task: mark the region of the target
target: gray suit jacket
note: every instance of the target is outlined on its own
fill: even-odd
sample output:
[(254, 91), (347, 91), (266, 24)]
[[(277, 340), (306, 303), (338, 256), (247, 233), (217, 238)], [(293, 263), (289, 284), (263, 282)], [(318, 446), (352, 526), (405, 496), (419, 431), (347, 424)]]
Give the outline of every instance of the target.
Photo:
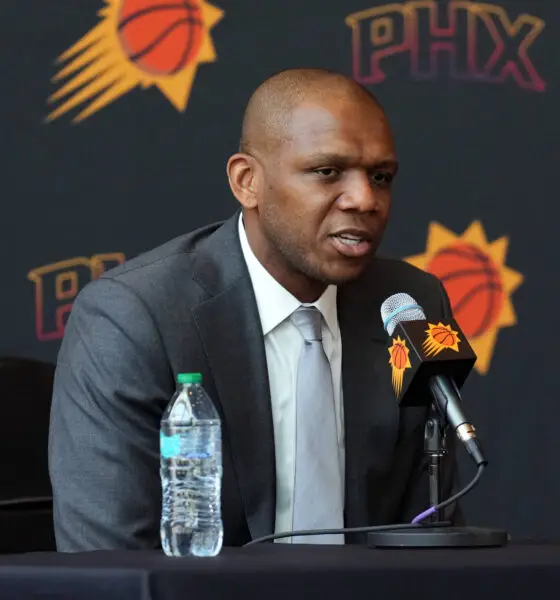
[[(223, 480), (222, 503), (225, 545), (238, 545), (274, 531), (275, 505), (275, 450), (264, 342), (252, 286), (240, 247), (236, 214), (231, 220), (192, 232), (125, 263), (85, 287), (76, 300), (68, 321), (57, 364), (51, 418), (49, 465), (54, 497), (54, 517), (57, 546), (60, 551), (158, 547), (161, 494), (159, 475), (159, 421), (175, 389), (174, 378), (178, 372), (202, 372), (205, 386), (221, 416), (223, 427)], [(423, 306), (429, 319), (440, 319), (450, 314), (448, 301), (439, 280), (401, 261), (375, 259), (360, 279), (339, 287), (338, 309), (343, 348), (342, 368), (346, 450), (346, 527), (406, 522), (429, 505), (427, 470), (422, 448), (427, 408), (400, 408), (395, 401), (388, 364), (388, 340), (380, 319), (379, 306), (389, 295), (406, 290)], [(455, 461), (453, 444), (444, 479), (443, 492), (447, 497), (454, 486)], [(361, 542), (362, 536), (347, 536), (347, 542)]]

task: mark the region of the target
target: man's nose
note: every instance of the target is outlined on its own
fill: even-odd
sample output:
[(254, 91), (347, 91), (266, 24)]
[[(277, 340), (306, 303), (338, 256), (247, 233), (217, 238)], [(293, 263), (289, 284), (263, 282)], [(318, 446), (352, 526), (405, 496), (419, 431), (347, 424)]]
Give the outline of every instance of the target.
[(370, 177), (365, 173), (359, 172), (348, 179), (347, 185), (339, 201), (339, 209), (344, 210), (362, 212), (374, 212), (380, 210), (380, 192), (373, 187)]

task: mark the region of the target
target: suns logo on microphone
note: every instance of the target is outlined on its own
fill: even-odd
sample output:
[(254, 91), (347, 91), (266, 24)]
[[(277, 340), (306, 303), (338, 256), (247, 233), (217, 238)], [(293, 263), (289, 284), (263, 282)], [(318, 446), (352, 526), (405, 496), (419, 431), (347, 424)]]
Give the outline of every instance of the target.
[(445, 350), (452, 350), (459, 353), (459, 344), (461, 340), (458, 335), (458, 332), (453, 330), (450, 325), (445, 325), (440, 322), (436, 325), (429, 323), (426, 331), (427, 337), (423, 344), (423, 349), (426, 357), (436, 356), (441, 352)]
[(397, 397), (399, 396), (402, 389), (404, 374), (405, 370), (412, 367), (411, 366), (409, 355), (409, 350), (406, 344), (406, 340), (402, 340), (399, 335), (397, 338), (393, 338), (393, 344), (388, 350), (390, 356), (389, 361), (392, 372), (392, 382), (393, 388)]
[(56, 83), (67, 80), (49, 99), (49, 103), (62, 102), (46, 118), (51, 121), (79, 106), (84, 107), (72, 121), (80, 122), (137, 87), (145, 89), (155, 85), (178, 111), (185, 111), (199, 63), (215, 62), (217, 56), (209, 32), (222, 18), (224, 11), (202, 0), (105, 0), (105, 5), (99, 12), (101, 21), (58, 58), (58, 64), (66, 63), (53, 78)]

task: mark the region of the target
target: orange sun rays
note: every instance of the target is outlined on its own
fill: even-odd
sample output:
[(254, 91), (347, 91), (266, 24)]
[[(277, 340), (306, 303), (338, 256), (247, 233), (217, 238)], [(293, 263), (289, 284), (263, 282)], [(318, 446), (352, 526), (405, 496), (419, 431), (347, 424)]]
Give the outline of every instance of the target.
[[(430, 225), (425, 253), (405, 258), (407, 262), (424, 270), (428, 269), (434, 258), (439, 254), (455, 247), (467, 244), (476, 249), (484, 259), (496, 270), (499, 281), (499, 286), (503, 293), (503, 300), (495, 317), (489, 321), (485, 328), (475, 336), (469, 338), (469, 342), (477, 356), (476, 369), (480, 374), (486, 374), (489, 370), (498, 335), (499, 329), (516, 324), (517, 320), (511, 297), (513, 293), (522, 283), (524, 279), (520, 273), (506, 266), (505, 262), (509, 241), (507, 237), (502, 237), (492, 242), (488, 241), (484, 230), (480, 221), (474, 221), (460, 236), (434, 221)], [(474, 316), (460, 305), (461, 298), (453, 296), (453, 290), (444, 280), (444, 285), (449, 295), (453, 310), (461, 309), (455, 317), (460, 327), (464, 329), (463, 319)], [(474, 303), (472, 311), (477, 309)]]
[(78, 107), (82, 107), (81, 111), (74, 117), (73, 122), (80, 122), (137, 87), (146, 88), (156, 86), (178, 111), (184, 111), (187, 105), (197, 68), (200, 63), (213, 62), (217, 57), (209, 31), (223, 18), (222, 10), (201, 0), (200, 4), (203, 32), (201, 43), (195, 57), (179, 71), (170, 75), (158, 75), (150, 74), (131, 61), (124, 51), (118, 35), (118, 23), (122, 0), (105, 0), (106, 6), (98, 13), (102, 20), (77, 42), (58, 58), (57, 63), (63, 65), (53, 79), (55, 83), (65, 82), (48, 100), (49, 104), (61, 103), (45, 118), (48, 123)]

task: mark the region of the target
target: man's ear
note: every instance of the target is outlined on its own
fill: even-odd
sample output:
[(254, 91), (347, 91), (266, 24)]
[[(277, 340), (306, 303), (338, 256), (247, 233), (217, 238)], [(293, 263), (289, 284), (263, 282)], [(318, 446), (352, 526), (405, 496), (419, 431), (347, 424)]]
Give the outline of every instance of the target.
[(260, 167), (254, 157), (243, 153), (236, 153), (229, 158), (226, 169), (230, 187), (234, 195), (240, 203), (246, 209), (252, 209), (256, 208), (258, 203), (257, 194), (259, 185), (260, 173)]

